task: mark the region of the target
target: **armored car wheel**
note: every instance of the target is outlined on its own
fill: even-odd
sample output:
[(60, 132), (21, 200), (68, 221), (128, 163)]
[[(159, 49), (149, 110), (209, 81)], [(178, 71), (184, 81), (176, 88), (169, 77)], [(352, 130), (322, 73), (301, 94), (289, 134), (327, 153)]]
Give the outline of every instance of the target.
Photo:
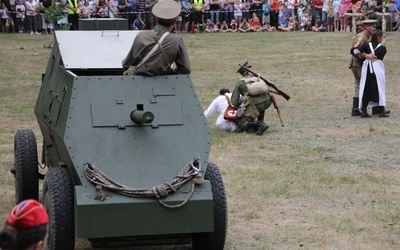
[(225, 244), (227, 228), (227, 201), (223, 181), (221, 175), (217, 166), (213, 163), (209, 162), (206, 171), (205, 175), (205, 179), (210, 181), (212, 189), (214, 209), (214, 232), (201, 233), (197, 233), (192, 235), (192, 245), (194, 250), (207, 249), (218, 250), (222, 250)]
[(33, 131), (29, 129), (22, 130), (18, 130), (15, 135), (14, 140), (14, 167), (11, 171), (15, 176), (15, 182), (16, 204), (25, 199), (33, 199), (38, 200), (39, 187), (38, 160), (36, 138)]
[(49, 216), (50, 221), (48, 245), (49, 249), (56, 250), (73, 250), (75, 243), (74, 220), (74, 208), (72, 184), (67, 169), (63, 167), (50, 167), (45, 176), (43, 186), (43, 200), (42, 202), (46, 208)]

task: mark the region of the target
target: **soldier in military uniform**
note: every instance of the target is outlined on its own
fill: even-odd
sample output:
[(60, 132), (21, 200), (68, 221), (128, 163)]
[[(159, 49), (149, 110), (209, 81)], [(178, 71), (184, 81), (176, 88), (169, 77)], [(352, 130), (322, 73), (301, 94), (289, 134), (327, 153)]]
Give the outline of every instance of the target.
[[(353, 106), (351, 114), (353, 116), (361, 116), (361, 113), (358, 107), (359, 103), (359, 90), (361, 75), (361, 70), (363, 62), (366, 58), (372, 60), (376, 60), (376, 56), (373, 54), (360, 53), (359, 55), (352, 56), (349, 68), (352, 70), (355, 79), (354, 83), (355, 89), (353, 100)], [(375, 26), (378, 21), (370, 19), (368, 20), (362, 21), (363, 27), (363, 31), (357, 34), (353, 39), (352, 47), (354, 48), (359, 46), (365, 42), (369, 42), (370, 38), (375, 30)], [(378, 114), (379, 111), (373, 109), (373, 114)]]
[(268, 129), (268, 125), (263, 121), (264, 117), (264, 112), (272, 104), (270, 93), (269, 95), (268, 87), (265, 82), (258, 78), (251, 75), (247, 68), (252, 66), (247, 66), (247, 62), (242, 66), (241, 66), (237, 72), (243, 76), (236, 85), (234, 89), (231, 97), (231, 101), (233, 106), (237, 107), (241, 106), (244, 110), (244, 114), (240, 118), (237, 125), (240, 131), (247, 131), (252, 130), (256, 131), (256, 135), (262, 135)]
[(124, 69), (128, 69), (124, 73), (124, 75), (142, 75), (151, 76), (171, 74), (191, 74), (191, 66), (183, 39), (178, 35), (170, 33), (175, 25), (176, 19), (181, 12), (181, 7), (176, 1), (170, 0), (158, 1), (153, 7), (152, 12), (156, 18), (156, 25), (153, 30), (143, 31), (138, 33), (128, 54), (122, 63)]

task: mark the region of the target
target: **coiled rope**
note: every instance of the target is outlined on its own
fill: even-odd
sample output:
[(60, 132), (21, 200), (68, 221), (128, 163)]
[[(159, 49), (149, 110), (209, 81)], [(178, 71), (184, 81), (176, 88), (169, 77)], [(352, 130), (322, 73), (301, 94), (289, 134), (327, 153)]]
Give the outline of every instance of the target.
[[(162, 205), (168, 208), (177, 208), (181, 207), (187, 203), (193, 194), (195, 186), (195, 184), (201, 185), (203, 182), (202, 176), (200, 172), (201, 169), (198, 160), (193, 161), (188, 163), (172, 181), (150, 188), (151, 189), (134, 188), (118, 183), (111, 179), (98, 169), (90, 163), (84, 164), (84, 170), (86, 178), (92, 183), (98, 186), (106, 188), (114, 192), (125, 196), (137, 198), (157, 198), (158, 202)], [(175, 205), (169, 205), (160, 200), (162, 198), (168, 196), (170, 193), (175, 192), (184, 184), (192, 179), (193, 181), (190, 193), (182, 203)]]

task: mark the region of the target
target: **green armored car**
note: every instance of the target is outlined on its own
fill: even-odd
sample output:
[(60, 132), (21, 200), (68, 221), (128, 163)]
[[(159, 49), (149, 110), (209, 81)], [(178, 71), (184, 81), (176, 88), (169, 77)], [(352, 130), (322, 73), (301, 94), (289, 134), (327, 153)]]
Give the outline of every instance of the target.
[[(139, 245), (178, 244), (191, 244), (194, 249), (224, 249), (227, 226), (227, 204), (223, 181), (218, 167), (208, 159), (211, 145), (211, 134), (192, 82), (189, 75), (168, 75), (152, 77), (138, 76), (124, 76), (121, 64), (138, 33), (134, 31), (56, 31), (54, 43), (34, 111), (43, 137), (43, 145), (38, 149), (35, 135), (31, 129), (21, 129), (16, 132), (14, 142), (15, 162), (13, 172), (15, 176), (16, 202), (29, 198), (40, 200), (47, 209), (50, 221), (49, 249), (66, 250), (75, 249), (75, 239), (88, 239), (93, 247), (105, 247)], [(39, 195), (39, 179), (44, 184)]]

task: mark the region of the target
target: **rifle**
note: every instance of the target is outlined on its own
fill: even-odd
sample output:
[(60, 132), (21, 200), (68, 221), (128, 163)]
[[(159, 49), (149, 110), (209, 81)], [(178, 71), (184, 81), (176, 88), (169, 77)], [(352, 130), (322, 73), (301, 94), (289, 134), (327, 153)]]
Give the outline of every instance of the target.
[[(290, 98), (290, 96), (281, 90), (278, 89), (275, 85), (275, 84), (262, 77), (262, 76), (254, 72), (247, 67), (243, 66), (240, 63), (239, 65), (240, 67), (245, 69), (249, 72), (255, 76), (260, 77), (268, 86), (273, 88), (274, 89), (283, 97), (287, 100), (291, 99)], [(246, 62), (245, 65), (247, 64)]]
[(275, 99), (274, 95), (271, 95), (271, 99), (275, 108), (277, 111), (278, 117), (279, 115), (280, 122), (282, 127), (286, 126), (285, 125), (281, 116), (281, 114), (279, 108)]

